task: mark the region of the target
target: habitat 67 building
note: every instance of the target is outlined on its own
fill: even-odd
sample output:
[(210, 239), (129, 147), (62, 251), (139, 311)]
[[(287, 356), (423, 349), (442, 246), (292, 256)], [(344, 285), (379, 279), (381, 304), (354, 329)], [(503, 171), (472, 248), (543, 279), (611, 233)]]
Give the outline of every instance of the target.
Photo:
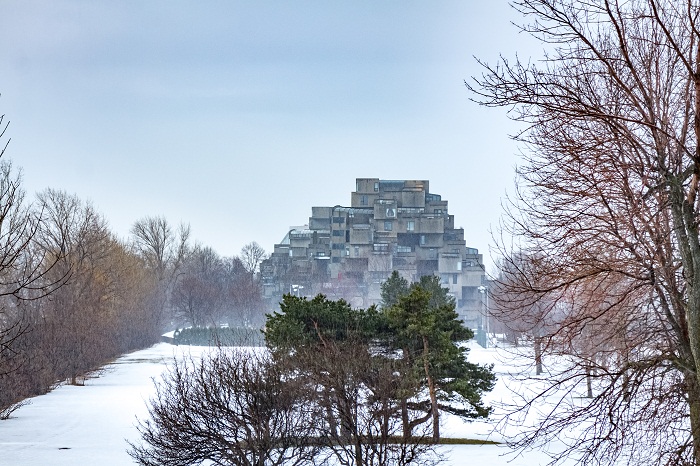
[(312, 207), (312, 214), (306, 226), (290, 228), (281, 243), (275, 245), (272, 255), (260, 265), (265, 297), (273, 310), (283, 294), (290, 293), (302, 296), (312, 296), (322, 293), (332, 299), (343, 298), (354, 307), (366, 307), (381, 302), (381, 285), (394, 270), (410, 282), (416, 281), (425, 275), (437, 275), (456, 301), (458, 313), (468, 326), (475, 328), (481, 320), (484, 308), (484, 295), (485, 273), (482, 257), (477, 250), (466, 246), (463, 228), (455, 228), (454, 217), (448, 213), (448, 202), (439, 195), (430, 192), (428, 180), (382, 180), (375, 178), (357, 178), (355, 191), (351, 193), (350, 206)]

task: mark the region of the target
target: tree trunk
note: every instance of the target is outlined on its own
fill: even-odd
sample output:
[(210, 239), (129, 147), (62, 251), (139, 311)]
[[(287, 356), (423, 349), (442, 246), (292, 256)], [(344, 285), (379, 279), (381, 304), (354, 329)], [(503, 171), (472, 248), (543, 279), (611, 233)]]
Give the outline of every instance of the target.
[(591, 372), (591, 368), (588, 364), (586, 367), (586, 380), (587, 394), (587, 398), (593, 398), (592, 381)]
[(412, 435), (412, 427), (409, 419), (407, 401), (405, 397), (401, 399), (401, 410), (403, 433), (403, 439), (405, 440), (409, 439)]
[[(324, 406), (326, 418), (328, 425), (329, 432), (331, 432), (331, 435), (334, 436), (338, 435), (338, 428), (335, 414), (334, 414), (330, 404), (326, 401), (324, 401)], [(328, 398), (323, 398), (326, 399)]]
[(389, 419), (391, 415), (390, 410), (389, 401), (386, 399), (382, 399), (382, 408), (381, 412), (382, 414), (381, 437), (381, 443), (386, 445), (389, 435)]
[(534, 339), (534, 349), (535, 357), (536, 371), (536, 375), (540, 375), (543, 371), (542, 362), (542, 357), (541, 338), (537, 334)]
[(690, 424), (693, 441), (693, 464), (700, 466), (700, 386), (698, 383), (696, 374), (690, 373), (685, 373), (684, 376), (685, 377), (690, 411)]
[[(674, 234), (678, 241), (681, 260), (683, 264), (687, 287), (687, 302), (685, 308), (687, 319), (688, 340), (692, 357), (692, 363), (696, 369), (693, 373), (686, 376), (686, 384), (690, 411), (691, 431), (693, 438), (694, 465), (700, 466), (700, 374), (697, 368), (697, 361), (700, 361), (700, 283), (700, 241), (698, 228), (696, 222), (695, 202), (691, 205), (685, 196), (682, 184), (676, 179), (672, 179), (670, 183), (670, 200)], [(698, 118), (696, 114), (696, 134), (700, 134)], [(700, 109), (700, 104), (695, 106)]]
[(423, 336), (423, 356), (424, 368), (429, 390), (431, 405), (431, 410), (433, 422), (433, 442), (438, 443), (440, 438), (439, 427), (439, 416), (435, 383), (430, 373), (428, 355), (429, 357), (429, 344), (426, 336)]
[(358, 436), (355, 436), (355, 446), (354, 444), (355, 450), (355, 465), (358, 466), (362, 466), (364, 465), (364, 461), (362, 451), (362, 447), (361, 442)]
[[(408, 402), (406, 396), (402, 396), (401, 403), (401, 412), (403, 431), (403, 436), (404, 440), (409, 439), (412, 435), (412, 426), (410, 422), (408, 410)], [(408, 371), (410, 366), (410, 354), (407, 348), (403, 348), (402, 351), (403, 355), (403, 359), (405, 362), (405, 370)]]

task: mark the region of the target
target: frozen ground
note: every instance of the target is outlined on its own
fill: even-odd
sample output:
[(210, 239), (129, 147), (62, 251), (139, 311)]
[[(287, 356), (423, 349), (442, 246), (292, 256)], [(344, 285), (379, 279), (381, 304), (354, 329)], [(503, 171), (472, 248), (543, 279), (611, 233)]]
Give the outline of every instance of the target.
[[(60, 386), (49, 394), (34, 398), (31, 403), (17, 410), (9, 420), (0, 421), (0, 466), (88, 465), (111, 466), (134, 464), (126, 452), (127, 446), (126, 439), (135, 441), (139, 438), (134, 426), (136, 417), (146, 417), (146, 401), (153, 392), (152, 378), (158, 377), (172, 357), (190, 351), (197, 354), (203, 349), (195, 347), (174, 347), (165, 342), (120, 358), (97, 377), (88, 379), (84, 386)], [(542, 451), (528, 451), (517, 455), (504, 446), (489, 445), (477, 446), (441, 447), (450, 459), (444, 465), (533, 466), (548, 464), (549, 457)], [(445, 419), (442, 432), (444, 437), (459, 437), (480, 438), (501, 441), (504, 434), (493, 432), (493, 422), (464, 423), (458, 419)], [(491, 401), (506, 401), (511, 396), (506, 384), (509, 368), (497, 350), (483, 350), (477, 346), (472, 349), (469, 360), (481, 363), (495, 362), (499, 380), (496, 389), (488, 396)], [(517, 426), (512, 426), (506, 435), (517, 433)]]

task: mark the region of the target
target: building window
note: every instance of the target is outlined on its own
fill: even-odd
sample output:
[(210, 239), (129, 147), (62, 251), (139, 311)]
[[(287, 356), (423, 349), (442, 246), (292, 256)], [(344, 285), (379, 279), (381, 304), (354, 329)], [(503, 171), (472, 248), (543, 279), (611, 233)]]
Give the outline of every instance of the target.
[(390, 218), (394, 218), (396, 215), (396, 210), (393, 208), (387, 208), (386, 211), (386, 217)]
[(348, 256), (350, 255), (350, 250), (351, 249), (347, 248), (345, 250), (345, 255)]
[(390, 221), (385, 221), (384, 224), (384, 230), (387, 231), (392, 231), (393, 227), (392, 226), (392, 222)]
[(359, 246), (354, 246), (354, 251), (355, 257), (359, 257), (359, 254), (360, 250)]
[(374, 185), (374, 191), (377, 192), (379, 191), (379, 182), (375, 182)]
[(420, 235), (420, 240), (419, 238), (420, 244), (421, 245), (425, 245), (426, 240), (425, 235)]
[(462, 263), (463, 262), (459, 261), (457, 263), (457, 270), (460, 271), (462, 270)]
[(414, 231), (415, 227), (415, 222), (411, 220), (412, 221), (407, 221), (407, 231)]
[(458, 274), (453, 274), (453, 275), (452, 279), (453, 278), (452, 282), (453, 284), (457, 284), (458, 278)]
[(374, 243), (373, 246), (373, 251), (376, 252), (388, 252), (389, 250), (389, 244), (387, 243)]
[(368, 204), (368, 200), (366, 195), (361, 195), (360, 198), (360, 205), (366, 206)]

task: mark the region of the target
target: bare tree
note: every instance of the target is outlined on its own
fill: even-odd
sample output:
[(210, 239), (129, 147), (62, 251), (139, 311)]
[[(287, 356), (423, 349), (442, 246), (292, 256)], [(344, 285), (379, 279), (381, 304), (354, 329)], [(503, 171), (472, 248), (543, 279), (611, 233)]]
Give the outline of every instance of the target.
[(143, 260), (133, 250), (129, 245), (112, 238), (108, 244), (104, 275), (109, 286), (102, 285), (109, 296), (102, 301), (112, 310), (107, 314), (112, 320), (108, 325), (110, 337), (106, 339), (117, 345), (113, 349), (118, 355), (127, 351), (148, 346), (159, 340), (162, 330), (161, 323), (156, 319), (156, 315), (152, 312), (154, 292), (153, 283), (149, 278), (149, 273)]
[(536, 270), (531, 268), (537, 261), (537, 254), (529, 254), (524, 251), (515, 251), (500, 263), (501, 272), (498, 279), (494, 281), (489, 291), (493, 303), (490, 309), (491, 316), (504, 328), (506, 334), (512, 335), (511, 340), (517, 348), (520, 338), (524, 338), (532, 344), (536, 376), (543, 373), (543, 354), (549, 351), (550, 340), (542, 337), (550, 330), (555, 329), (557, 325), (553, 320), (558, 314), (554, 306), (557, 302), (532, 291), (536, 278)]
[(190, 233), (190, 227), (184, 224), (180, 225), (177, 235), (164, 217), (146, 217), (134, 223), (131, 231), (136, 246), (151, 268), (157, 272), (159, 280), (165, 280), (167, 274), (178, 267), (183, 260), (187, 251), (187, 243)]
[(245, 268), (251, 276), (256, 274), (258, 270), (260, 262), (265, 259), (267, 255), (264, 249), (256, 242), (254, 241), (243, 246), (241, 250), (240, 258)]
[(227, 297), (224, 262), (213, 249), (197, 245), (185, 258), (180, 275), (172, 290), (171, 301), (175, 315), (184, 323), (197, 327), (209, 325), (218, 325), (222, 323), (225, 302)]
[[(27, 331), (31, 328), (22, 314), (16, 315), (3, 305), (3, 310), (0, 314), (0, 420), (7, 419), (16, 410), (27, 403), (24, 399), (27, 390), (18, 374), (27, 366), (27, 355), (21, 344), (27, 335)], [(8, 305), (6, 298), (1, 298)]]
[[(26, 348), (29, 332), (32, 328), (32, 316), (28, 314), (29, 303), (35, 300), (41, 300), (59, 288), (65, 281), (65, 274), (50, 278), (49, 274), (62, 256), (62, 248), (48, 251), (36, 243), (37, 232), (44, 220), (44, 209), (26, 202), (20, 172), (14, 169), (11, 162), (4, 158), (9, 142), (8, 138), (0, 150), (0, 370), (0, 418), (5, 418), (21, 405), (23, 396), (28, 392), (25, 382), (18, 382), (20, 373), (27, 369), (28, 355)], [(4, 138), (9, 124), (3, 114), (0, 118), (0, 139)], [(63, 244), (62, 238), (58, 243)]]
[(227, 294), (225, 313), (229, 324), (236, 326), (243, 326), (257, 328), (261, 328), (265, 320), (265, 309), (262, 290), (262, 283), (256, 276), (251, 273), (241, 257), (234, 257), (223, 259)]
[(22, 295), (22, 300), (13, 295), (0, 296), (3, 312), (0, 320), (4, 330), (1, 344), (12, 351), (0, 358), (0, 418), (9, 415), (26, 397), (43, 394), (62, 381), (67, 380), (74, 384), (81, 384), (86, 374), (97, 369), (118, 354), (154, 343), (158, 335), (159, 323), (150, 318), (149, 298), (153, 295), (144, 262), (111, 234), (104, 219), (92, 205), (62, 191), (48, 189), (38, 195), (39, 203), (34, 212), (41, 219), (33, 236), (30, 251), (33, 259), (42, 258), (41, 281), (50, 287), (52, 283), (62, 283), (59, 289), (46, 288), (51, 294), (37, 294), (37, 290)]
[[(576, 453), (582, 463), (626, 461), (630, 464), (700, 464), (700, 200), (697, 192), (700, 183), (700, 5), (697, 1), (620, 0), (519, 0), (514, 7), (532, 22), (522, 28), (548, 47), (546, 59), (537, 64), (503, 60), (496, 67), (484, 64), (485, 74), (471, 87), (483, 105), (509, 107), (512, 118), (525, 124), (525, 129), (514, 137), (524, 145), (523, 162), (518, 172), (520, 184), (508, 213), (507, 232), (516, 237), (529, 256), (527, 268), (511, 262), (502, 281), (515, 313), (519, 299), (541, 304), (542, 315), (556, 324), (542, 337), (570, 354), (540, 396), (576, 393), (580, 386), (590, 386), (591, 401), (580, 404), (563, 403), (522, 439), (522, 446), (554, 438), (576, 425), (582, 430), (565, 455)], [(583, 352), (575, 340), (595, 334), (594, 352), (610, 352), (610, 357), (590, 357), (591, 347)]]
[(292, 378), (265, 353), (253, 350), (226, 348), (219, 348), (198, 361), (187, 359), (178, 361), (156, 386), (157, 391), (149, 406), (150, 419), (140, 421), (138, 428), (144, 443), (131, 445), (130, 455), (140, 464), (146, 466), (167, 465), (172, 466), (198, 464), (208, 460), (215, 464), (236, 466), (291, 465), (309, 464), (320, 448), (313, 440), (317, 437), (316, 407), (306, 399), (302, 381)]
[(52, 334), (55, 357), (52, 362), (59, 369), (58, 374), (69, 378), (74, 385), (78, 377), (113, 356), (114, 352), (104, 346), (108, 342), (103, 340), (102, 326), (112, 324), (113, 310), (110, 306), (117, 285), (109, 272), (111, 266), (110, 255), (115, 244), (105, 220), (91, 204), (82, 202), (77, 196), (48, 188), (38, 196), (45, 207), (46, 220), (42, 225), (39, 236), (42, 245), (48, 250), (63, 248), (64, 257), (56, 266), (52, 273), (58, 276), (69, 275), (65, 285), (51, 296), (43, 312), (44, 321), (51, 324), (45, 328), (47, 336)]
[(162, 321), (166, 318), (167, 307), (171, 292), (189, 249), (188, 244), (190, 233), (190, 225), (180, 224), (177, 234), (164, 217), (146, 217), (135, 222), (131, 230), (135, 247), (154, 275), (157, 291), (154, 310)]
[[(321, 345), (298, 348), (292, 368), (306, 381), (309, 393), (323, 415), (323, 423), (318, 430), (318, 440), (325, 449), (317, 456), (321, 463), (364, 466), (405, 466), (416, 464), (425, 466), (438, 463), (441, 459), (431, 440), (432, 427), (425, 423), (426, 415), (419, 409), (412, 409), (403, 416), (402, 401), (407, 393), (415, 394), (419, 391), (416, 379), (399, 370), (403, 369), (403, 363), (398, 359), (372, 355), (366, 343), (351, 340), (339, 341), (325, 338)], [(410, 436), (404, 434), (404, 422), (415, 423)]]

